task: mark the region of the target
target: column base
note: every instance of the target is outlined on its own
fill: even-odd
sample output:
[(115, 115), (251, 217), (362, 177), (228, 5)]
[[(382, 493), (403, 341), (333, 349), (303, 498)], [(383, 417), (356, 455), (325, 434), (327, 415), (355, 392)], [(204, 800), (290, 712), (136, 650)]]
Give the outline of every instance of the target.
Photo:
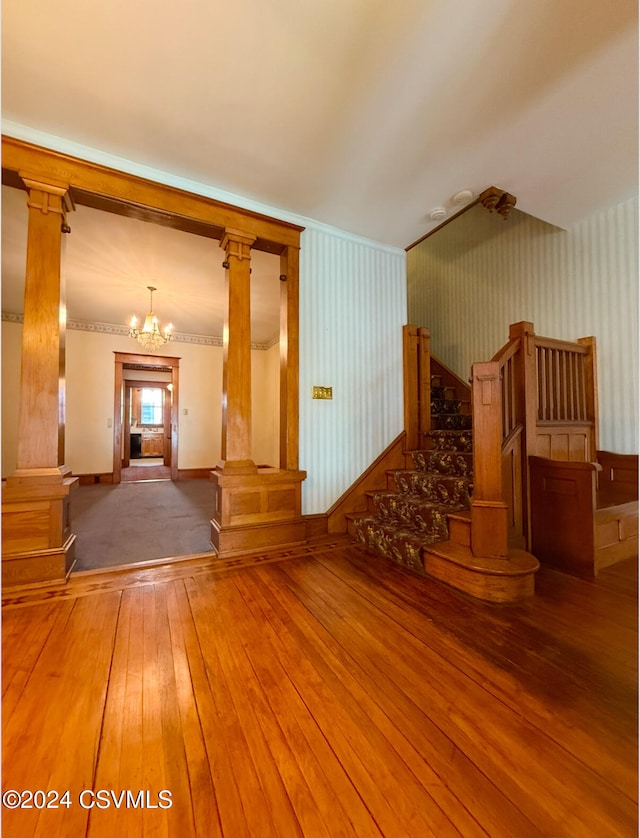
[(57, 549), (42, 550), (2, 556), (2, 589), (65, 582), (69, 576), (75, 564), (75, 534), (71, 534), (63, 546)]
[(61, 483), (70, 477), (71, 473), (71, 469), (64, 465), (58, 467), (44, 468), (19, 468), (11, 475), (7, 479), (7, 487), (17, 486), (38, 485)]
[(32, 479), (22, 483), (18, 474), (17, 480), (9, 478), (2, 495), (2, 585), (9, 587), (42, 583), (62, 582), (68, 577), (75, 560), (75, 535), (71, 533), (69, 502), (69, 494), (79, 483), (78, 478), (66, 478), (58, 482), (36, 482)]
[(246, 460), (221, 460), (217, 465), (215, 471), (220, 474), (229, 475), (257, 474), (258, 470), (256, 463), (253, 460), (250, 459)]
[(210, 475), (216, 486), (216, 505), (211, 525), (211, 543), (220, 558), (243, 555), (269, 548), (281, 548), (302, 544), (306, 538), (306, 526), (301, 514), (301, 484), (307, 473), (259, 467), (254, 474), (229, 474), (217, 468)]

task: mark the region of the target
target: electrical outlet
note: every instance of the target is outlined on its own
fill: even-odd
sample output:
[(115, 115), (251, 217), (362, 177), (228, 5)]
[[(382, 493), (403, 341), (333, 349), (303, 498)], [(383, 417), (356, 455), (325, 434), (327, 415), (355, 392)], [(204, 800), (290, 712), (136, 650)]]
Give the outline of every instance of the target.
[(332, 387), (320, 386), (312, 386), (312, 399), (332, 400)]

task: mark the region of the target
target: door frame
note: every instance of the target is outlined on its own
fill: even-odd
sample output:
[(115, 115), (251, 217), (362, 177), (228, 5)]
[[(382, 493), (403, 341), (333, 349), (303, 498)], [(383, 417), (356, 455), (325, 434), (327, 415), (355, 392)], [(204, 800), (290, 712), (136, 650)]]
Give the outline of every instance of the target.
[(124, 396), (124, 410), (122, 460), (122, 468), (130, 466), (130, 424), (125, 420), (130, 412), (130, 407), (132, 398), (131, 394), (132, 390), (142, 388), (160, 389), (164, 391), (162, 412), (163, 440), (163, 462), (165, 466), (170, 466), (172, 453), (170, 444), (172, 423), (171, 416), (171, 410), (172, 402), (171, 398), (167, 398), (167, 394), (172, 392), (171, 382), (123, 378)]
[[(115, 360), (114, 391), (113, 450), (113, 484), (120, 483), (123, 463), (123, 434), (128, 433), (128, 425), (124, 422), (125, 386), (124, 369), (147, 370), (171, 372), (172, 395), (170, 413), (170, 474), (171, 480), (178, 480), (178, 428), (179, 406), (179, 366), (180, 358), (176, 357), (143, 355), (128, 353), (114, 352)], [(144, 382), (153, 385), (167, 387), (168, 382)]]

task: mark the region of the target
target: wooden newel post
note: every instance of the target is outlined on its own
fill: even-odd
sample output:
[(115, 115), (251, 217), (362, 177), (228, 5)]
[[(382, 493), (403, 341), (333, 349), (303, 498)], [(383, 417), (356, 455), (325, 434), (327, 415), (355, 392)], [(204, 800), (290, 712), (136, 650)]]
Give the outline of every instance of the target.
[(518, 407), (518, 415), (523, 426), (524, 442), (522, 449), (522, 530), (526, 541), (527, 549), (531, 549), (530, 515), (530, 493), (529, 456), (537, 454), (536, 443), (537, 413), (537, 364), (534, 323), (527, 321), (521, 321), (510, 325), (509, 336), (511, 340), (520, 339), (520, 350), (516, 356), (516, 396)]
[(78, 483), (64, 463), (65, 397), (65, 342), (66, 320), (65, 288), (62, 276), (63, 234), (68, 231), (65, 214), (74, 208), (68, 193), (68, 185), (20, 173), (28, 191), (28, 224), (18, 437), (17, 468), (8, 478), (2, 504), (3, 580), (4, 584), (17, 584), (64, 579), (73, 565), (73, 546), (75, 539), (70, 530), (69, 493)]
[(256, 465), (252, 458), (251, 405), (251, 332), (250, 301), (250, 280), (251, 246), (255, 240), (254, 236), (239, 231), (227, 229), (220, 245), (225, 251), (226, 283), (227, 289), (224, 336), (223, 341), (223, 392), (221, 458), (218, 469), (225, 473), (256, 473)]
[(405, 324), (403, 328), (403, 361), (404, 423), (407, 451), (424, 447), (424, 438), (431, 428), (431, 410), (430, 333), (428, 329)]
[(501, 450), (502, 444), (502, 418), (500, 370), (498, 363), (491, 361), (472, 365), (473, 428), (474, 444), (474, 486), (471, 506), (472, 526), (472, 552), (478, 556), (502, 558), (508, 556), (508, 508), (503, 497)]

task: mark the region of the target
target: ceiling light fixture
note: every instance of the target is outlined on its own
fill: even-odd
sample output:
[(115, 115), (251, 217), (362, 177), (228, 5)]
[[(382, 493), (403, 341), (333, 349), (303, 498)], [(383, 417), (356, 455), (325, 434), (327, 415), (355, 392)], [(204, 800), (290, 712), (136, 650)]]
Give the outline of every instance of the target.
[(130, 322), (130, 336), (138, 341), (145, 351), (149, 353), (153, 353), (161, 346), (167, 343), (171, 340), (173, 326), (170, 322), (161, 333), (158, 324), (158, 319), (153, 310), (153, 292), (158, 289), (152, 286), (146, 286), (150, 292), (150, 299), (149, 310), (146, 315), (142, 329), (137, 329), (137, 317), (133, 315)]

